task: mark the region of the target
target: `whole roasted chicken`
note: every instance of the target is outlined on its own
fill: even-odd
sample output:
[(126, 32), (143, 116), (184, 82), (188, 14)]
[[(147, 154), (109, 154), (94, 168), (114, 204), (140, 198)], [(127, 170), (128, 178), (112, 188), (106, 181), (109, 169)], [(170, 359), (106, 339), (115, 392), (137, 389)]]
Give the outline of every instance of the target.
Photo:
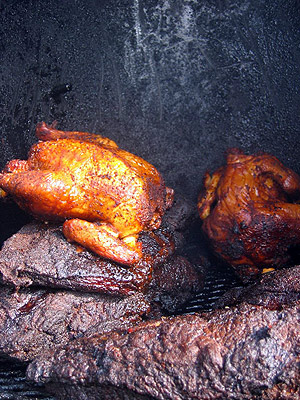
[(211, 176), (207, 172), (204, 181), (204, 189), (198, 199), (198, 210), (203, 223), (203, 230), (210, 240), (216, 253), (233, 266), (240, 277), (246, 281), (266, 268), (277, 268), (286, 264), (289, 260), (291, 249), (300, 243), (300, 204), (296, 203), (300, 194), (300, 177), (294, 172), (285, 166), (275, 157), (267, 154), (255, 155), (245, 155), (236, 148), (227, 153), (227, 164), (219, 169)]
[(160, 226), (162, 216), (167, 208), (172, 204), (173, 190), (166, 187), (160, 174), (153, 166), (141, 158), (121, 149), (112, 141), (99, 135), (80, 132), (69, 132), (59, 131), (43, 122), (37, 125), (36, 133), (40, 141), (31, 148), (28, 160), (13, 160), (8, 163), (0, 175), (0, 185), (3, 195), (10, 194), (21, 208), (29, 212), (36, 218), (47, 221), (63, 221), (63, 232), (66, 238), (79, 244), (104, 257), (126, 265), (136, 264), (142, 257), (142, 247), (137, 239), (140, 232), (146, 230), (152, 231)]

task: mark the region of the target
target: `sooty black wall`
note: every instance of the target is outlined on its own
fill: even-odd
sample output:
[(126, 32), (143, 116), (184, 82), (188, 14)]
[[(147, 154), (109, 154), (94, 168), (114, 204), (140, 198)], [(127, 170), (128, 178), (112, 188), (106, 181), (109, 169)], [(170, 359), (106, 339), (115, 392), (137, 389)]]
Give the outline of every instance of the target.
[(113, 139), (122, 147), (150, 161), (162, 172), (168, 184), (195, 202), (206, 169), (214, 169), (224, 161), (224, 153), (228, 147), (239, 147), (248, 152), (265, 151), (273, 153), (289, 166), (300, 172), (299, 120), (300, 46), (300, 3), (296, 0), (243, 0), (239, 1), (177, 0), (69, 0), (63, 1), (8, 0), (0, 2), (1, 26), (1, 66), (0, 71), (1, 121), (0, 126), (1, 168), (8, 159), (25, 157), (30, 146), (35, 141), (34, 128), (38, 121), (45, 120), (48, 124), (57, 119), (59, 129), (97, 131)]

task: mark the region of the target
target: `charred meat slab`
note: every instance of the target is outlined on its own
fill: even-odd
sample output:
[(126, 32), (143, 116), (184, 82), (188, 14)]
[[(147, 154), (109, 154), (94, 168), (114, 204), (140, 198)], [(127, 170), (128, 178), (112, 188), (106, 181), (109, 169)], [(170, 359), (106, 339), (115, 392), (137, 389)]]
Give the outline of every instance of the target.
[[(54, 352), (41, 356), (30, 365), (28, 371), (28, 378), (38, 382), (48, 383), (48, 388), (61, 400), (60, 393), (67, 393), (74, 399), (82, 399), (88, 393), (90, 400), (101, 398), (108, 399), (113, 389), (121, 388), (131, 392), (132, 400), (142, 395), (152, 399), (171, 400), (205, 399), (209, 400), (222, 399), (248, 400), (279, 399), (284, 400), (297, 399), (300, 394), (299, 390), (300, 324), (299, 318), (300, 304), (297, 302), (280, 310), (273, 310), (244, 303), (236, 307), (205, 314), (195, 314), (162, 319), (141, 324), (126, 334), (113, 333), (107, 338), (97, 336), (84, 340), (79, 340)], [(120, 399), (127, 398), (120, 395)]]
[(286, 270), (279, 270), (264, 275), (260, 281), (244, 289), (233, 303), (235, 292), (230, 292), (219, 305), (223, 307), (213, 311), (159, 319), (141, 323), (122, 333), (112, 332), (108, 338), (100, 335), (75, 340), (71, 344), (40, 356), (29, 366), (28, 377), (34, 381), (46, 383), (59, 400), (65, 398), (94, 400), (99, 398), (132, 399), (152, 399), (186, 400), (190, 399), (275, 400), (295, 400), (299, 398), (300, 360), (300, 339), (299, 335), (300, 321), (300, 265)]
[(7, 287), (0, 287), (0, 356), (8, 357), (21, 361), (29, 361), (48, 350), (66, 344), (70, 341), (83, 336), (87, 337), (99, 332), (107, 333), (113, 330), (127, 329), (142, 321), (142, 317), (150, 311), (150, 305), (141, 293), (124, 298), (118, 298), (110, 296), (102, 296), (97, 294), (77, 293), (65, 291), (52, 291), (40, 289), (22, 289), (17, 292)]
[(248, 285), (235, 287), (229, 290), (217, 300), (214, 306), (216, 308), (221, 308), (238, 304), (244, 302), (246, 302), (250, 304), (259, 305), (272, 309), (280, 309), (284, 305), (292, 304), (296, 301), (300, 300), (300, 266), (293, 266), (295, 267), (286, 268), (263, 274), (255, 283)]
[[(179, 286), (187, 295), (187, 287), (191, 287), (190, 296), (193, 292), (193, 287), (201, 285), (202, 279), (198, 272), (186, 261), (176, 255), (176, 249), (182, 245), (183, 239), (181, 231), (185, 228), (185, 221), (192, 217), (193, 212), (183, 199), (178, 199), (170, 210), (161, 228), (152, 233), (141, 233), (140, 240), (144, 249), (145, 259), (140, 265), (126, 268), (66, 241), (62, 234), (60, 225), (44, 224), (40, 222), (33, 222), (25, 226), (5, 242), (0, 253), (0, 275), (3, 284), (12, 285), (16, 287), (35, 286), (70, 289), (79, 291), (103, 293), (117, 295), (131, 295), (139, 291), (147, 292), (153, 276), (159, 277), (170, 272), (170, 262), (173, 266), (174, 275), (170, 275), (168, 279), (172, 281), (181, 265), (183, 270), (182, 280)], [(164, 263), (169, 271), (164, 273)], [(152, 289), (158, 285), (154, 282), (151, 286)]]
[[(40, 286), (45, 288), (68, 289), (75, 291), (102, 293), (107, 294), (107, 286), (105, 282), (109, 281), (110, 293), (116, 296), (131, 295), (140, 291), (130, 269), (121, 268), (116, 264), (101, 259), (86, 251), (77, 251), (73, 245), (65, 241), (61, 234), (60, 228), (55, 226), (50, 227), (34, 222), (25, 226), (21, 230), (6, 241), (0, 253), (0, 271), (2, 283), (18, 288), (23, 287)], [(163, 263), (164, 256), (159, 258), (159, 262), (153, 266), (151, 274), (151, 281), (143, 291), (150, 301), (158, 301), (170, 312), (174, 312), (178, 305), (182, 304), (200, 290), (203, 284), (203, 276), (201, 271), (196, 269), (187, 259), (178, 255), (169, 256)], [(150, 238), (145, 239), (148, 248), (157, 251), (157, 242)], [(124, 283), (121, 290), (119, 284), (119, 280)]]

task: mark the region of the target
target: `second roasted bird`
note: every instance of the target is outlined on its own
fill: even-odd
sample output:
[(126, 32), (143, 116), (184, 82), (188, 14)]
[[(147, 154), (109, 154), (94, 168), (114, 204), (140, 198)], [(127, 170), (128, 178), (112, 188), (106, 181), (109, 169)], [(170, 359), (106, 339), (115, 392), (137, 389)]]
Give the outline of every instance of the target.
[(207, 172), (204, 182), (204, 189), (198, 199), (198, 208), (200, 217), (203, 221), (203, 230), (210, 240), (216, 253), (233, 266), (239, 276), (245, 281), (258, 274), (265, 268), (276, 268), (284, 266), (289, 260), (291, 248), (300, 244), (300, 204), (296, 203), (300, 195), (300, 176), (285, 166), (276, 158), (270, 154), (246, 155), (237, 149), (233, 149), (227, 153), (227, 164), (211, 175)]

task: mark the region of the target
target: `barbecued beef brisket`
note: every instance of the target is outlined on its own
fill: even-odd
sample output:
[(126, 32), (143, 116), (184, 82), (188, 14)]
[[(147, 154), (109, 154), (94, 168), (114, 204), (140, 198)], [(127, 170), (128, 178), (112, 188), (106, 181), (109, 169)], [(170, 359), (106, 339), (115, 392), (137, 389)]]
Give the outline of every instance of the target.
[[(247, 288), (235, 288), (219, 305), (234, 305), (210, 312), (170, 317), (161, 317), (162, 310), (172, 312), (202, 285), (201, 276), (186, 259), (174, 253), (173, 243), (181, 243), (180, 233), (184, 225), (175, 211), (169, 227), (163, 226), (156, 239), (145, 233), (140, 237), (153, 260), (152, 282), (144, 293), (137, 293), (137, 287), (128, 286), (135, 294), (125, 297), (86, 293), (81, 291), (99, 291), (98, 275), (117, 265), (101, 259), (86, 251), (79, 251), (63, 238), (59, 227), (32, 223), (25, 227), (6, 243), (0, 254), (0, 266), (3, 282), (12, 285), (0, 290), (0, 349), (2, 354), (22, 360), (33, 360), (29, 366), (27, 375), (29, 379), (39, 383), (46, 383), (47, 387), (58, 399), (89, 400), (103, 399), (148, 400), (230, 399), (235, 400), (286, 400), (299, 398), (300, 362), (300, 299), (300, 266), (264, 275), (258, 283)], [(32, 285), (17, 292), (13, 286)], [(48, 286), (48, 289), (34, 289), (35, 285)], [(61, 290), (62, 286), (73, 291)], [(124, 274), (131, 272), (123, 268)]]
[[(12, 357), (21, 361), (29, 361), (46, 350), (62, 345), (81, 336), (89, 336), (95, 333), (99, 334), (126, 329), (146, 318), (160, 317), (164, 313), (172, 313), (196, 292), (200, 290), (203, 281), (201, 273), (184, 258), (174, 253), (173, 242), (181, 243), (181, 234), (165, 226), (156, 233), (156, 237), (146, 233), (141, 235), (141, 239), (152, 261), (153, 275), (149, 288), (141, 293), (135, 285), (129, 270), (101, 258), (87, 251), (78, 251), (74, 245), (66, 241), (59, 226), (33, 222), (27, 225), (5, 242), (0, 254), (0, 266), (2, 281), (6, 286), (0, 286), (0, 355)], [(116, 289), (114, 296), (102, 293), (101, 279), (113, 278), (116, 273), (116, 285), (121, 273), (124, 279), (128, 279), (128, 288), (134, 293), (125, 297)], [(174, 210), (170, 211), (171, 225), (175, 226), (177, 216), (179, 221), (177, 225), (180, 231), (183, 227), (183, 222), (191, 212), (187, 213), (188, 208), (184, 203), (177, 202)]]
[(299, 399), (299, 388), (300, 370), (299, 366), (300, 356), (299, 318), (300, 302), (288, 306), (283, 306), (281, 310), (271, 310), (261, 306), (242, 304), (232, 308), (208, 313), (179, 316), (141, 323), (127, 333), (113, 333), (106, 337), (96, 336), (92, 338), (74, 341), (69, 345), (56, 351), (40, 357), (29, 366), (27, 378), (40, 382), (48, 383), (48, 388), (55, 393), (58, 399), (63, 399), (60, 394), (68, 392), (69, 398), (90, 400), (101, 398), (108, 399), (111, 388), (131, 390), (131, 399), (137, 398), (134, 394), (142, 394), (151, 398), (164, 400), (169, 399), (179, 400), (188, 399), (244, 399)]
[(235, 287), (229, 290), (221, 297), (217, 300), (214, 306), (216, 308), (221, 308), (238, 304), (244, 302), (257, 305), (262, 305), (271, 309), (279, 309), (284, 304), (291, 304), (300, 299), (300, 265), (266, 273), (256, 283), (242, 287)]
[[(33, 222), (25, 226), (5, 242), (0, 253), (0, 276), (3, 284), (12, 285), (17, 287), (30, 286), (37, 286), (70, 289), (77, 291), (105, 293), (117, 295), (125, 295), (132, 294), (145, 289), (143, 285), (144, 274), (136, 275), (132, 269), (150, 270), (157, 269), (156, 276), (161, 275), (158, 269), (162, 269), (165, 262), (176, 264), (175, 251), (183, 242), (181, 231), (185, 227), (184, 223), (194, 214), (192, 208), (180, 198), (166, 216), (162, 228), (156, 231), (155, 234), (143, 232), (139, 238), (147, 255), (147, 260), (138, 267), (126, 268), (115, 263), (104, 259), (86, 250), (80, 249), (66, 240), (63, 236), (59, 225), (47, 225), (37, 222)], [(183, 267), (185, 275), (190, 279), (190, 294), (193, 294), (194, 281), (198, 281), (198, 287), (200, 278), (191, 266), (187, 266), (188, 262), (180, 259), (180, 263)], [(172, 286), (173, 277), (168, 267), (168, 275)], [(106, 290), (109, 282), (110, 291)], [(182, 290), (187, 294), (187, 289)], [(188, 268), (190, 272), (186, 275)]]
[[(65, 288), (77, 291), (107, 293), (107, 282), (110, 282), (110, 294), (121, 295), (133, 294), (139, 290), (139, 280), (135, 278), (131, 270), (104, 259), (86, 250), (82, 249), (66, 241), (62, 234), (60, 225), (46, 225), (42, 223), (32, 222), (24, 227), (5, 242), (0, 255), (0, 269), (3, 283), (13, 285), (17, 287), (30, 286), (39, 286), (57, 288)], [(154, 239), (145, 235), (143, 238), (147, 243), (149, 251), (153, 253), (158, 250)], [(172, 253), (173, 242), (171, 238), (164, 237), (167, 248), (166, 252), (168, 256)], [(163, 262), (167, 257), (158, 256), (159, 262)], [(144, 264), (143, 268), (151, 268), (153, 265)], [(118, 283), (123, 282), (120, 290)]]
[(237, 305), (209, 312), (165, 318), (144, 322), (121, 333), (113, 332), (107, 337), (96, 335), (92, 337), (79, 339), (64, 347), (40, 357), (29, 366), (28, 377), (38, 382), (46, 382), (50, 391), (56, 394), (57, 398), (87, 399), (92, 400), (100, 398), (131, 399), (170, 399), (182, 400), (193, 399), (278, 400), (298, 399), (300, 395), (299, 389), (300, 369), (300, 338), (298, 333), (300, 326), (300, 265), (290, 269), (275, 271), (264, 275), (260, 281), (248, 288), (243, 288), (244, 302), (241, 297), (236, 300)]
[(40, 289), (22, 289), (17, 292), (7, 287), (0, 287), (0, 355), (11, 357), (20, 361), (28, 361), (48, 350), (67, 343), (82, 336), (87, 337), (96, 333), (106, 333), (113, 330), (122, 330), (133, 326), (142, 320), (142, 316), (149, 312), (151, 306), (141, 293), (124, 298), (84, 293), (77, 293), (65, 291), (52, 291)]
[(32, 360), (35, 356), (50, 348), (56, 347), (83, 335), (88, 336), (95, 333), (101, 333), (128, 328), (146, 318), (161, 315), (163, 311), (172, 312), (186, 300), (201, 282), (197, 278), (197, 274), (189, 263), (181, 257), (174, 257), (166, 264), (166, 268), (162, 268), (155, 272), (153, 280), (147, 294), (137, 293), (131, 296), (123, 297), (70, 291), (29, 288), (24, 288), (17, 291), (10, 287), (0, 287), (0, 356), (9, 356), (22, 361)]

